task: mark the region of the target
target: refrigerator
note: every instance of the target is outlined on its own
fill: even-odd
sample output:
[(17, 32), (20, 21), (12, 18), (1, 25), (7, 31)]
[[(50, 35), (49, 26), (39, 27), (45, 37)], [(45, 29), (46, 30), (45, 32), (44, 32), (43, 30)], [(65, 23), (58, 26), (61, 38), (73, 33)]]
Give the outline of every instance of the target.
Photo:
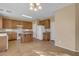
[(43, 34), (45, 31), (45, 30), (44, 26), (40, 25), (36, 25), (38, 26), (35, 26), (33, 31), (34, 35), (33, 35), (36, 39), (41, 40), (43, 40)]

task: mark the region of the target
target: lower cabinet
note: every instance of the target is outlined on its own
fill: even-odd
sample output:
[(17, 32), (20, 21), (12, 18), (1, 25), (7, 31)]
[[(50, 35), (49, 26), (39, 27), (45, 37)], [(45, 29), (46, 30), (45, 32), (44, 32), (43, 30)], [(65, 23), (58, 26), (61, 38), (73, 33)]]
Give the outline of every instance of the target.
[[(0, 51), (4, 51), (8, 49), (8, 36), (4, 34), (0, 34)], [(3, 35), (3, 36), (2, 37), (2, 35)]]
[[(20, 34), (21, 38), (21, 42), (27, 42), (32, 41), (32, 35), (33, 37), (32, 33), (27, 32), (29, 33), (24, 33)], [(8, 32), (8, 39), (9, 41), (16, 40), (17, 40), (17, 33), (15, 32)]]
[(46, 32), (44, 33), (43, 34), (43, 40), (45, 41), (49, 41), (50, 39), (50, 32)]
[(31, 42), (32, 40), (32, 36), (34, 35), (30, 34), (21, 34), (21, 41), (22, 43), (27, 42)]
[(8, 38), (11, 42), (11, 40), (16, 40), (17, 38), (17, 33), (15, 32), (8, 32)]

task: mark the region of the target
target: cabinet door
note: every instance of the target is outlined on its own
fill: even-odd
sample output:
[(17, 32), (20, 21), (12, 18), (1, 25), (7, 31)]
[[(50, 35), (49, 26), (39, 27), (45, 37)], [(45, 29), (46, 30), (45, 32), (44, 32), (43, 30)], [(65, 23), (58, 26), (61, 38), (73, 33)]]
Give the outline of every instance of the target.
[(26, 29), (27, 29), (27, 23), (25, 22), (23, 22), (23, 28)]
[(46, 28), (50, 28), (50, 20), (45, 21), (45, 25), (44, 23), (45, 27)]
[(0, 16), (0, 28), (3, 28), (3, 23), (2, 16)]
[(39, 25), (41, 25), (45, 26), (46, 30), (48, 28), (50, 28), (50, 19), (45, 20), (39, 21)]
[(17, 21), (16, 20), (12, 20), (12, 27), (13, 29), (17, 28)]
[(34, 35), (30, 34), (22, 34), (21, 37), (21, 41), (22, 43), (27, 42), (31, 42), (32, 40), (32, 36)]
[(50, 32), (47, 32), (43, 33), (43, 40), (48, 41), (50, 40)]
[(23, 21), (19, 21), (19, 25), (22, 25), (23, 27)]
[(1, 51), (4, 50), (8, 49), (8, 41), (7, 36), (0, 36), (0, 49)]
[(8, 38), (9, 40), (13, 40), (17, 39), (17, 33), (15, 32), (8, 32)]
[(8, 28), (6, 29), (11, 28), (12, 28), (12, 20), (6, 19), (4, 19), (3, 22), (3, 28)]
[(28, 25), (28, 29), (32, 29), (32, 22), (28, 22), (27, 27)]
[(23, 22), (23, 28), (26, 29), (32, 29), (32, 22)]

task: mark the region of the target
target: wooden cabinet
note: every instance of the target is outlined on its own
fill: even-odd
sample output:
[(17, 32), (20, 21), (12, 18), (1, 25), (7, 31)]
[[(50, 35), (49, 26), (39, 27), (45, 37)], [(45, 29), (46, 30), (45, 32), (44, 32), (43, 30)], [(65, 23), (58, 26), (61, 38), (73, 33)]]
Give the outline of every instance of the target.
[(17, 33), (15, 32), (8, 32), (8, 39), (11, 40), (16, 40), (17, 38)]
[(12, 28), (12, 20), (6, 19), (4, 19), (3, 22), (3, 28)]
[(26, 29), (32, 29), (32, 22), (23, 22), (23, 28)]
[(17, 21), (16, 20), (12, 20), (12, 29), (16, 29), (17, 27)]
[(44, 24), (46, 28), (50, 28), (50, 20), (45, 21), (45, 24)]
[(17, 25), (22, 25), (23, 27), (23, 21), (12, 20), (12, 28), (15, 29), (17, 28)]
[(31, 42), (33, 37), (31, 36), (33, 36), (31, 32), (31, 34), (27, 33), (29, 34), (21, 34), (21, 41), (22, 43), (27, 42)]
[[(8, 49), (8, 39), (7, 35), (6, 35), (0, 33), (1, 34), (0, 39), (0, 51), (3, 51)], [(3, 35), (5, 36), (2, 36)]]
[(17, 21), (17, 25), (21, 25), (23, 29), (23, 21)]
[(24, 29), (32, 29), (32, 22), (24, 21), (14, 20), (6, 18), (0, 18), (0, 23), (1, 21), (0, 26), (1, 28), (5, 28), (10, 29), (11, 28), (12, 29), (16, 29), (17, 27), (17, 25), (22, 25)]
[(46, 32), (44, 33), (43, 34), (43, 40), (45, 41), (49, 41), (50, 39), (50, 32)]
[(32, 29), (32, 22), (24, 21), (17, 21), (17, 25), (22, 25), (22, 28), (25, 29)]
[(0, 28), (4, 27), (3, 26), (3, 23), (2, 16), (0, 16)]
[(47, 20), (43, 20), (39, 21), (39, 25), (41, 25), (45, 26), (46, 30), (48, 28), (50, 28), (50, 19), (45, 19)]

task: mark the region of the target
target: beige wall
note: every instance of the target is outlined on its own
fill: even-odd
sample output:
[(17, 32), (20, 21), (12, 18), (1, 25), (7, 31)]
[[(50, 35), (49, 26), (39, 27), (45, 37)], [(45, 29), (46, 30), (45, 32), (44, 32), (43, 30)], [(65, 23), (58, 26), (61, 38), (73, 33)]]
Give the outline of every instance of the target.
[(79, 51), (79, 4), (74, 5), (76, 6), (76, 50)]
[(75, 30), (76, 30), (75, 27), (75, 14), (76, 16), (75, 11), (75, 4), (71, 4), (73, 5), (67, 6), (65, 7), (56, 12), (55, 16), (56, 26), (56, 36), (55, 45), (60, 47), (74, 51), (75, 51), (76, 47), (76, 43)]

